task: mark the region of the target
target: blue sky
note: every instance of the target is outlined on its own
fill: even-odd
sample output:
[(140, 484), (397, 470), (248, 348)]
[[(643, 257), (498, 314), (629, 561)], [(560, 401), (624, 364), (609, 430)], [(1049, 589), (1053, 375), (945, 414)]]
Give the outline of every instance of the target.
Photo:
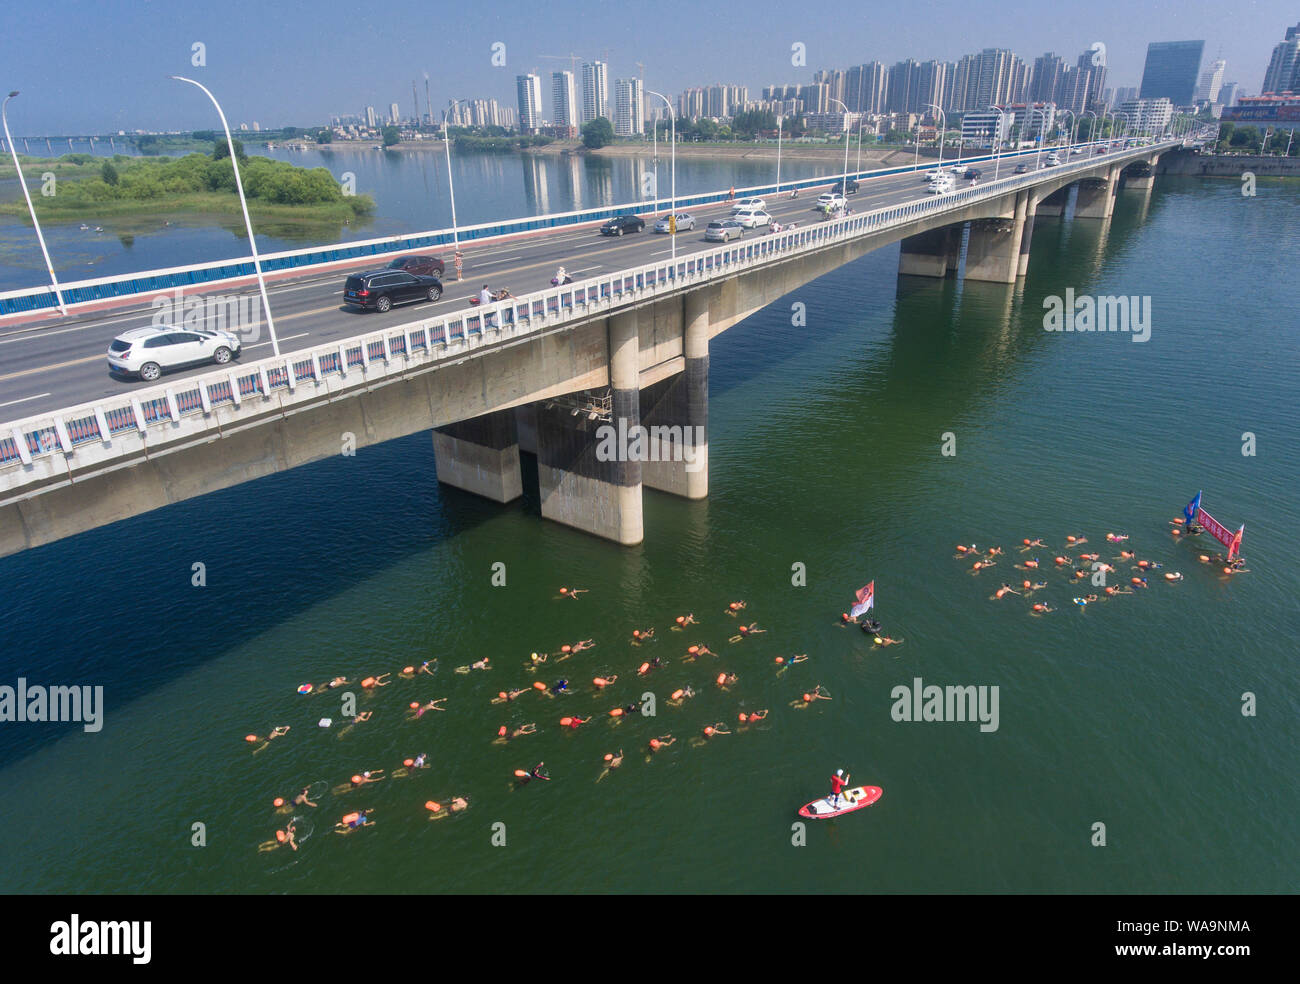
[[(786, 0), (619, 2), (592, 0), (433, 2), (313, 0), (310, 4), (232, 0), (193, 4), (190, 0), (20, 3), (10, 0), (0, 14), (0, 34), (6, 50), (0, 64), (0, 87), (23, 91), (9, 107), (10, 128), (21, 134), (213, 127), (217, 120), (199, 91), (165, 79), (166, 74), (190, 74), (214, 90), (234, 125), (255, 120), (266, 126), (316, 123), (335, 113), (359, 113), (368, 103), (383, 112), (395, 100), (405, 115), (411, 111), (411, 79), (418, 79), (422, 106), (426, 70), (435, 107), (452, 97), (495, 98), (514, 106), (514, 76), (535, 69), (545, 73), (569, 64), (539, 55), (609, 56), (611, 78), (637, 75), (636, 61), (644, 62), (646, 86), (672, 94), (687, 86), (729, 81), (751, 86), (751, 97), (765, 84), (810, 81), (813, 71), (877, 60), (952, 58), (986, 47), (1008, 47), (1029, 60), (1051, 49), (1071, 61), (1096, 40), (1108, 46), (1109, 85), (1138, 85), (1148, 41), (1205, 39), (1207, 60), (1219, 56), (1228, 60), (1227, 78), (1256, 93), (1273, 46), (1300, 17), (1300, 6), (1280, 0), (1171, 0), (1092, 0), (1079, 4), (1011, 4), (989, 0), (884, 3), (838, 2), (805, 9)], [(807, 67), (792, 67), (789, 52), (794, 41), (807, 45)], [(506, 45), (506, 67), (491, 66), (491, 46), (498, 40)], [(191, 44), (206, 44), (207, 67), (191, 66)], [(550, 112), (549, 86), (544, 86), (544, 110)]]

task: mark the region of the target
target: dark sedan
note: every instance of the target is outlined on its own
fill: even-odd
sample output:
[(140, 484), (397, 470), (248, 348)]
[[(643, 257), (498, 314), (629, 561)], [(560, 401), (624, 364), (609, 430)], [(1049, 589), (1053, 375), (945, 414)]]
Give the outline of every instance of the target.
[(436, 301), (442, 296), (442, 283), (435, 277), (411, 274), (404, 271), (385, 269), (347, 277), (343, 296), (345, 303), (367, 310), (387, 311), (397, 304), (421, 301)]
[(391, 270), (399, 270), (416, 275), (441, 277), (445, 269), (445, 263), (438, 257), (423, 255), (413, 255), (394, 259), (387, 268)]
[(628, 232), (641, 232), (646, 225), (642, 218), (632, 215), (621, 215), (610, 219), (599, 228), (602, 235), (621, 236)]

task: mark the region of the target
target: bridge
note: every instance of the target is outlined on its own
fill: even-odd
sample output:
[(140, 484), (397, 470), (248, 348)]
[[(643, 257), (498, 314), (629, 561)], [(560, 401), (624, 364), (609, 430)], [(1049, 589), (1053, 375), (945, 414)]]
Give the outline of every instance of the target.
[[(520, 450), (536, 454), (542, 516), (625, 545), (641, 542), (644, 486), (696, 500), (708, 492), (708, 375), (710, 338), (837, 267), (901, 239), (899, 274), (1012, 283), (1026, 272), (1036, 216), (1060, 216), (1073, 194), (1075, 220), (1107, 220), (1120, 184), (1151, 188), (1154, 161), (1179, 140), (1103, 151), (1086, 145), (1059, 167), (1038, 167), (1036, 154), (1006, 155), (979, 184), (941, 195), (925, 195), (914, 168), (863, 173), (853, 214), (714, 246), (679, 232), (676, 257), (657, 236), (632, 237), (609, 245), (590, 228), (604, 215), (505, 242), (512, 253), (492, 279), (546, 267), (557, 258), (583, 273), (573, 256), (608, 258), (616, 269), (481, 308), (464, 306), (469, 284), (419, 314), (395, 309), (377, 329), (361, 333), (323, 281), (293, 281), (275, 303), (297, 291), (298, 317), (327, 327), (275, 357), (177, 374), (155, 384), (117, 385), (86, 401), (85, 392), (105, 384), (103, 354), (0, 374), (0, 382), (51, 387), (53, 391), (9, 401), (49, 404), (38, 413), (0, 426), (0, 557), (255, 478), (420, 431), (432, 432), (439, 481), (503, 503), (523, 495)], [(0, 342), (29, 346), (36, 364), (61, 351), (60, 332), (98, 332), (105, 343), (134, 318), (147, 325), (146, 312), (60, 329), (46, 322), (0, 337)], [(777, 221), (809, 218), (809, 198), (774, 200), (772, 187), (739, 192), (766, 194)], [(719, 192), (691, 207), (696, 213), (727, 205)], [(838, 176), (792, 184), (835, 187)], [(1029, 173), (1013, 174), (1007, 160), (1030, 164)], [(485, 248), (477, 272), (486, 276), (492, 252)]]

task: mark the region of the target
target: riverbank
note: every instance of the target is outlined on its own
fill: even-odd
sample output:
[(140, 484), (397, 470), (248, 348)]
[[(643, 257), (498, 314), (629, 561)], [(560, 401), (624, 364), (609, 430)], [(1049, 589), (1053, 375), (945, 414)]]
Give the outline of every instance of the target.
[(1161, 155), (1155, 173), (1194, 176), (1213, 176), (1240, 179), (1243, 173), (1249, 171), (1257, 177), (1300, 177), (1300, 158), (1290, 157), (1247, 155), (1199, 154), (1189, 150), (1182, 150)]

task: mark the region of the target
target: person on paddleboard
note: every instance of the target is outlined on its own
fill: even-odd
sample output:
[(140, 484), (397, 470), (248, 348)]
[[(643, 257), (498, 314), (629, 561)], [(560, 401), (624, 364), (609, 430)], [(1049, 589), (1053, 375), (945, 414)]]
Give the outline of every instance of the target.
[(843, 789), (847, 786), (849, 777), (847, 777), (842, 769), (839, 769), (834, 776), (831, 777), (832, 791), (830, 801), (832, 808), (838, 808)]

